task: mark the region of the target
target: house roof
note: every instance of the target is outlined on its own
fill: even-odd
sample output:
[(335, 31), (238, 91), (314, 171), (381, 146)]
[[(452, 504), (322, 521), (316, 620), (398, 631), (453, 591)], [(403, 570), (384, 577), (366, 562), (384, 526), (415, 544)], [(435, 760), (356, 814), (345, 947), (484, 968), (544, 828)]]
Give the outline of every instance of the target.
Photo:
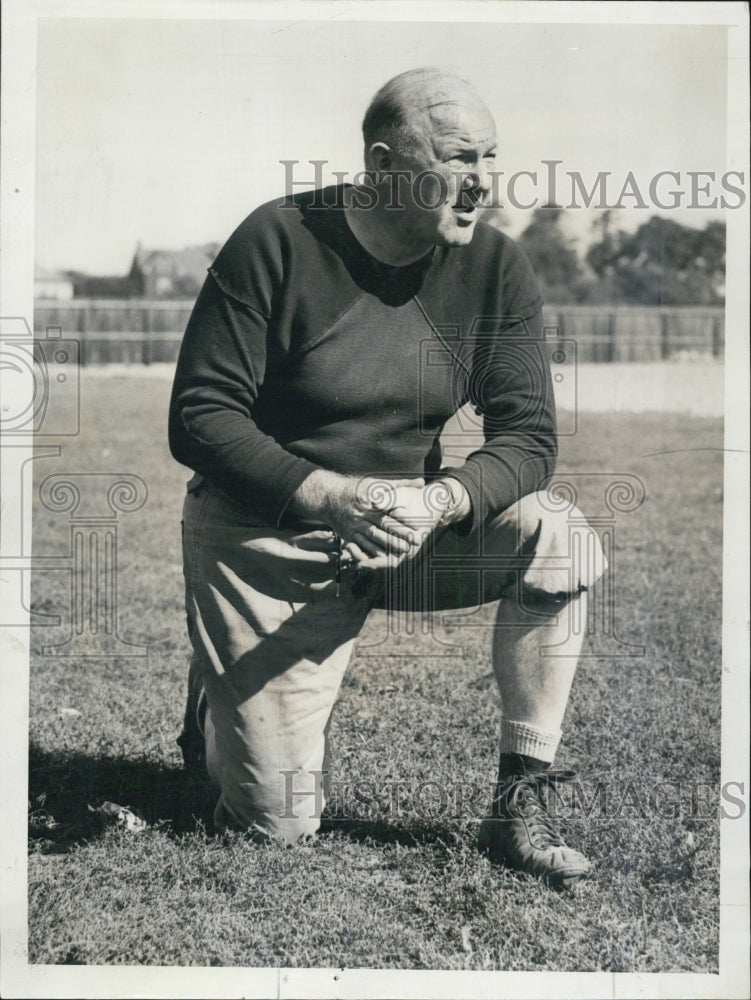
[(34, 280), (41, 282), (63, 282), (71, 284), (71, 280), (70, 275), (58, 270), (52, 270), (43, 268), (37, 265), (34, 269)]
[(219, 248), (217, 243), (209, 244), (177, 250), (146, 249), (139, 244), (134, 257), (134, 265), (145, 275), (176, 277), (189, 276), (200, 282), (204, 280), (207, 269), (213, 261)]

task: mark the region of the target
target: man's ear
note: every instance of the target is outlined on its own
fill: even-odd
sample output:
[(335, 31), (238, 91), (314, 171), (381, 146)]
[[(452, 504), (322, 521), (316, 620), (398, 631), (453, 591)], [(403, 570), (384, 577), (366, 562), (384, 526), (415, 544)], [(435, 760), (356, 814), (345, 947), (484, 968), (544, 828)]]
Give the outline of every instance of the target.
[(390, 147), (385, 143), (380, 141), (372, 144), (368, 150), (366, 150), (365, 161), (366, 169), (376, 175), (376, 182), (379, 178), (378, 175), (393, 169), (394, 165), (394, 154)]

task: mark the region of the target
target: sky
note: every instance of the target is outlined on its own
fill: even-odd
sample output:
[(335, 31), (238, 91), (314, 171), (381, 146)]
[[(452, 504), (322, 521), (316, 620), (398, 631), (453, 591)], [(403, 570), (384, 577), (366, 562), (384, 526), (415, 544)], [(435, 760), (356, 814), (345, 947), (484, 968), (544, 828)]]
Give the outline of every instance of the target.
[[(566, 171), (579, 172), (589, 188), (599, 171), (612, 171), (612, 199), (617, 199), (629, 169), (645, 189), (656, 171), (679, 170), (685, 203), (689, 198), (689, 171), (714, 171), (718, 176), (735, 165), (726, 163), (726, 41), (723, 27), (679, 25), (609, 25), (344, 21), (333, 18), (312, 21), (47, 18), (40, 21), (37, 52), (36, 259), (39, 266), (104, 274), (125, 274), (139, 240), (148, 248), (177, 248), (225, 239), (253, 207), (285, 193), (285, 160), (299, 160), (292, 177), (313, 187), (312, 159), (326, 160), (332, 169), (354, 174), (362, 167), (360, 122), (372, 94), (393, 74), (421, 65), (446, 65), (473, 79), (496, 118), (499, 136), (498, 167), (507, 177), (519, 170), (538, 171), (538, 184), (522, 177), (517, 188), (518, 201), (546, 195), (544, 160), (559, 160), (565, 199), (570, 197)], [(683, 209), (661, 212), (682, 223), (699, 226), (724, 214), (720, 209)], [(581, 208), (567, 213), (566, 227), (576, 238), (587, 239), (596, 211)], [(625, 208), (618, 223), (632, 229), (658, 209)], [(507, 230), (514, 236), (530, 221), (532, 210), (509, 209)], [(715, 182), (708, 197), (723, 193)]]

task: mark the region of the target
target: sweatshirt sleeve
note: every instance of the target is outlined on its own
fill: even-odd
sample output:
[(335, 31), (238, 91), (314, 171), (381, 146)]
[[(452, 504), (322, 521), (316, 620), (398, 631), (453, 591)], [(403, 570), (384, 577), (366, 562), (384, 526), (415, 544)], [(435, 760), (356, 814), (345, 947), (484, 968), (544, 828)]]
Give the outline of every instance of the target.
[(276, 525), (297, 488), (317, 466), (289, 453), (274, 439), (260, 430), (253, 421), (253, 406), (265, 374), (267, 351), (267, 318), (264, 312), (236, 298), (221, 287), (215, 274), (210, 272), (199, 295), (187, 326), (178, 360), (170, 407), (169, 428), (170, 449), (176, 460), (209, 478), (234, 500), (265, 520)]
[(442, 470), (463, 483), (469, 493), (473, 512), (469, 530), (473, 530), (483, 521), (500, 513), (523, 496), (544, 489), (554, 472), (558, 452), (555, 404), (547, 347), (544, 340), (539, 292), (533, 299), (536, 283), (526, 258), (521, 254), (515, 265), (524, 272), (524, 280), (516, 283), (516, 301), (528, 304), (505, 309), (506, 320), (499, 319), (476, 338), (469, 373), (469, 393), (471, 402), (483, 417), (484, 445), (469, 455), (463, 466)]

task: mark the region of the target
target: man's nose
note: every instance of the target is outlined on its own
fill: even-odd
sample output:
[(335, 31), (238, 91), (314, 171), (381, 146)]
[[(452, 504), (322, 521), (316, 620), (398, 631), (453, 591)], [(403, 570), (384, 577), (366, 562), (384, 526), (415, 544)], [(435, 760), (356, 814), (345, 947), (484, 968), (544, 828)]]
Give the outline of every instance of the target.
[(463, 176), (462, 183), (462, 189), (465, 191), (473, 191), (482, 193), (483, 195), (489, 193), (491, 186), (491, 171), (484, 161), (481, 161), (476, 168)]

